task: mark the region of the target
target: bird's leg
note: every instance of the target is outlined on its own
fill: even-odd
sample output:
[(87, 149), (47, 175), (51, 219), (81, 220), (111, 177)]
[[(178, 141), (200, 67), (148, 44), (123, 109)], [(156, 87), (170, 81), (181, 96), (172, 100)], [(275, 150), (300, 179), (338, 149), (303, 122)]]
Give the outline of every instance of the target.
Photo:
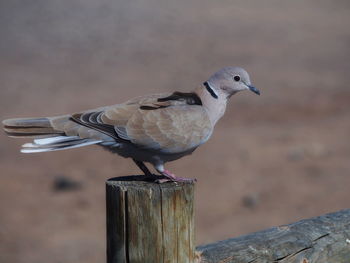
[(155, 177), (156, 176), (152, 174), (144, 163), (135, 159), (133, 159), (133, 160), (137, 166), (141, 169), (143, 173), (147, 176)]
[(168, 178), (172, 181), (179, 182), (194, 182), (197, 180), (195, 179), (179, 177), (172, 173), (168, 170), (164, 170), (162, 173), (162, 175), (166, 176)]
[(159, 164), (155, 166), (156, 170), (164, 176), (167, 178), (163, 179), (158, 179), (157, 182), (159, 183), (163, 183), (171, 181), (176, 182), (195, 182), (196, 180), (197, 179), (192, 179), (180, 177), (174, 176), (176, 175), (172, 173), (168, 170), (164, 169), (164, 165), (161, 164), (160, 166)]

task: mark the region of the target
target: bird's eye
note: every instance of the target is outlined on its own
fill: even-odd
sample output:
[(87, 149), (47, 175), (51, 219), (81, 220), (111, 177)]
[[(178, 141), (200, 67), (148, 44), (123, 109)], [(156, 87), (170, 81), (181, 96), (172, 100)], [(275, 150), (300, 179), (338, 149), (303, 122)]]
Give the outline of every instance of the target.
[(238, 80), (239, 82), (241, 78), (239, 77), (241, 76), (236, 75), (235, 77), (234, 75), (234, 80), (238, 82)]

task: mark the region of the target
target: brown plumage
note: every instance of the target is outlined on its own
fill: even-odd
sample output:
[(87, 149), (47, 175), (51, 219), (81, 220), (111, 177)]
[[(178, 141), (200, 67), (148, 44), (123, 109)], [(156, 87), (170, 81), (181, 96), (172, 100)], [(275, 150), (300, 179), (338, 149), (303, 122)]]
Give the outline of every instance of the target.
[(51, 117), (18, 119), (9, 119), (3, 121), (5, 132), (12, 137), (34, 137), (34, 141), (23, 145), (22, 152), (27, 153), (53, 151), (79, 147), (94, 144), (100, 145), (124, 157), (130, 157), (146, 174), (151, 175), (143, 162), (149, 162), (162, 174), (172, 180), (187, 180), (183, 178), (176, 177), (164, 168), (164, 163), (175, 160), (193, 152), (199, 146), (208, 140), (218, 119), (225, 113), (227, 99), (240, 90), (247, 89), (260, 93), (251, 86), (248, 74), (242, 68), (225, 68), (212, 76), (204, 85), (189, 93), (176, 92), (169, 94), (155, 94), (132, 99), (124, 103), (76, 113), (67, 115)]

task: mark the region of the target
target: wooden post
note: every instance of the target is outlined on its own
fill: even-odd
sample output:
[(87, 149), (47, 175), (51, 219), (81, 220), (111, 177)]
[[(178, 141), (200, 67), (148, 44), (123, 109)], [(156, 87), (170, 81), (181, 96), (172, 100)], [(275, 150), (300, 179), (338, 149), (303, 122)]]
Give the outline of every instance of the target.
[(186, 263), (190, 263), (194, 262), (195, 247), (194, 238), (194, 211), (193, 207), (194, 193), (194, 183), (176, 183), (172, 182), (161, 184), (145, 181), (146, 177), (138, 176), (128, 176), (109, 179), (106, 184), (107, 226), (107, 263)]

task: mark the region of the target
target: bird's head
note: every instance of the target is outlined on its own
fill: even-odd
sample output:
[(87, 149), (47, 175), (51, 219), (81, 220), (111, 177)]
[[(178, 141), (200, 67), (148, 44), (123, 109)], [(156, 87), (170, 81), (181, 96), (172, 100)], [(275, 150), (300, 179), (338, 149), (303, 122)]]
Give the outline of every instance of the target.
[(210, 94), (214, 97), (224, 97), (228, 98), (240, 91), (245, 90), (249, 90), (259, 95), (260, 95), (260, 91), (253, 86), (252, 85), (248, 74), (243, 68), (237, 67), (225, 67), (211, 76), (204, 84), (205, 87)]

